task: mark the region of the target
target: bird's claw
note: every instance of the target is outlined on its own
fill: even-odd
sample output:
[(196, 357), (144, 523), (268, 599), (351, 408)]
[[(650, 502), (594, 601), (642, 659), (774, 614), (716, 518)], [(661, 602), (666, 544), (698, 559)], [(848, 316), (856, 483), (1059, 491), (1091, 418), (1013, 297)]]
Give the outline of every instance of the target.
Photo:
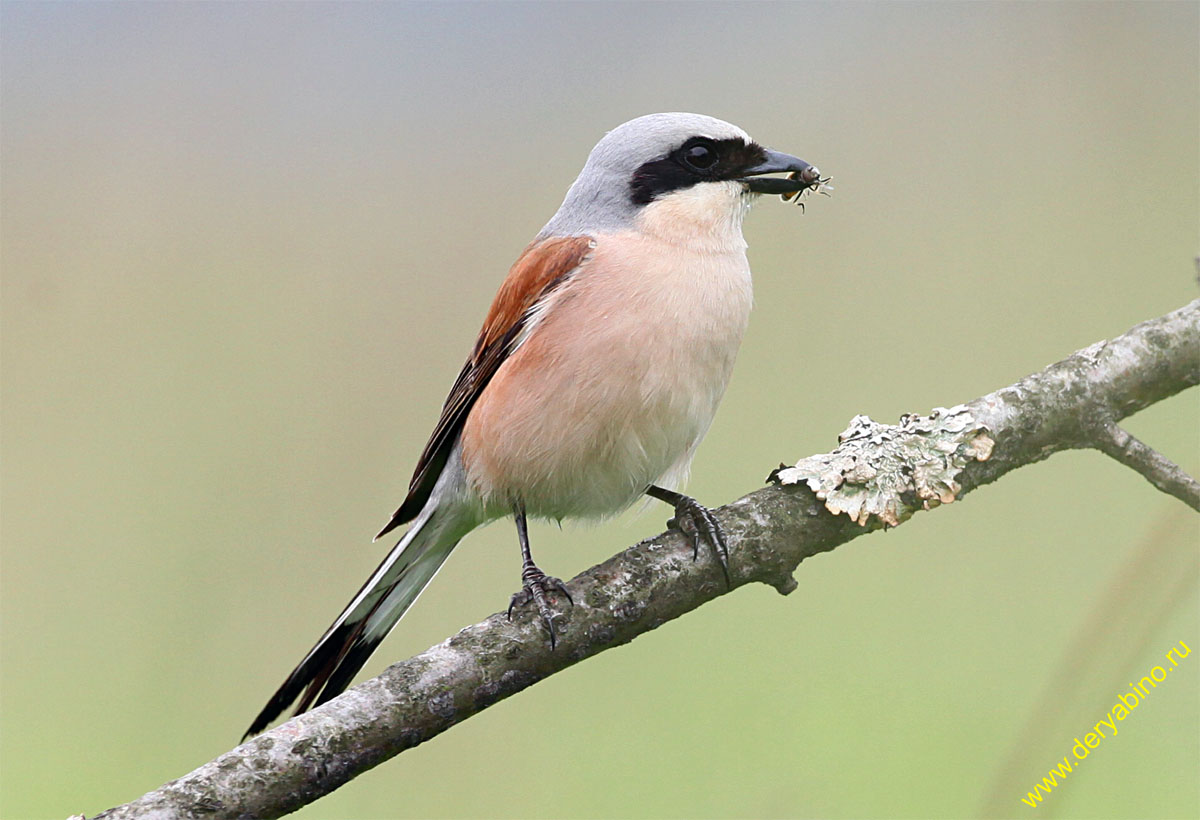
[(511, 597), (507, 615), (510, 621), (514, 608), (527, 606), (531, 601), (536, 604), (539, 614), (550, 636), (551, 649), (554, 650), (557, 640), (557, 634), (554, 627), (554, 620), (561, 617), (561, 613), (555, 612), (550, 605), (546, 595), (559, 592), (573, 607), (573, 600), (563, 581), (555, 577), (548, 576), (535, 566), (529, 566), (522, 574), (523, 588)]
[(713, 548), (721, 565), (727, 586), (732, 585), (728, 568), (729, 554), (726, 539), (721, 524), (712, 511), (692, 498), (685, 496), (675, 505), (675, 515), (667, 522), (667, 526), (682, 532), (693, 548), (693, 561), (698, 558), (701, 540), (707, 541)]

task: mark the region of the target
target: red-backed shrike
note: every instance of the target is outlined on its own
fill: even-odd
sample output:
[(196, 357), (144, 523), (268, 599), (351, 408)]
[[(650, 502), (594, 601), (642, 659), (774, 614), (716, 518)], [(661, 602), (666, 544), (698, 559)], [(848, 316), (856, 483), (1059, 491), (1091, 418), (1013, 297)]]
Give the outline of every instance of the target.
[(710, 117), (682, 112), (643, 116), (617, 127), (598, 142), (557, 212), (515, 262), (494, 299), (472, 353), (451, 389), (436, 427), (417, 464), (406, 498), (379, 536), (411, 521), (408, 531), (254, 720), (247, 734), (260, 732), (298, 697), (297, 714), (342, 692), (464, 536), (487, 521), (513, 515), (523, 556), (522, 588), (509, 607), (535, 602), (553, 643), (555, 636), (549, 593), (569, 594), (561, 581), (546, 576), (532, 561), (527, 535), (526, 515), (555, 520), (612, 516), (646, 494), (674, 506), (673, 524), (689, 535), (694, 550), (707, 541), (725, 568), (727, 549), (720, 525), (709, 510), (677, 491), (726, 387), (751, 308), (752, 288), (741, 221), (757, 193), (794, 194), (820, 185), (818, 170), (798, 158), (763, 148), (738, 127)]

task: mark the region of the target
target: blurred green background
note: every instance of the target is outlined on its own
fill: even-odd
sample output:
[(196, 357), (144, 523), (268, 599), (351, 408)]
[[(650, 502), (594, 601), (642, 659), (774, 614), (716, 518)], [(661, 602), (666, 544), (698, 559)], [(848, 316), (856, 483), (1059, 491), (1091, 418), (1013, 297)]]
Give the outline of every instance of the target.
[[(617, 123), (651, 111), (693, 110), (727, 119), (832, 174), (837, 193), (799, 210), (764, 199), (746, 225), (758, 303), (726, 401), (694, 465), (691, 492), (714, 506), (753, 490), (778, 463), (828, 449), (854, 413), (885, 419), (973, 398), (1194, 298), (1198, 239), (1198, 4), (55, 4), (6, 2), (0, 5), (3, 250), (2, 816), (59, 817), (121, 804), (227, 750), (389, 546), (369, 541), (402, 497), (411, 468), (506, 267), (555, 209), (595, 140)], [(1095, 453), (1079, 451), (1021, 471), (953, 506), (803, 564), (793, 596), (750, 587), (541, 684), (375, 770), (300, 813), (303, 818), (447, 817), (1194, 817), (1200, 814), (1200, 653), (1192, 656), (1036, 811), (1019, 798), (1178, 640), (1200, 649), (1196, 579), (1197, 517), (1130, 471)], [(503, 607), (519, 578), (513, 529), (501, 522), (471, 536), (365, 671), (371, 675)], [(547, 570), (566, 578), (662, 527), (666, 509), (587, 528), (535, 527), (536, 553)], [(1127, 426), (1196, 475), (1200, 464), (1195, 391), (1147, 410)]]

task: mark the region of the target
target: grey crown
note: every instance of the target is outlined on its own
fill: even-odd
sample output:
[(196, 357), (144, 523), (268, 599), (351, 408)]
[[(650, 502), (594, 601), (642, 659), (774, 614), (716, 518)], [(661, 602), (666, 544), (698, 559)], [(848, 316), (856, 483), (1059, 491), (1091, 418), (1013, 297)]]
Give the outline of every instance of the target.
[(593, 148), (584, 167), (568, 191), (560, 208), (539, 233), (537, 238), (617, 231), (631, 228), (641, 207), (633, 202), (630, 195), (630, 185), (634, 172), (645, 163), (660, 159), (691, 137), (702, 136), (717, 140), (740, 138), (750, 142), (749, 134), (736, 126), (710, 116), (688, 113), (659, 113), (638, 117), (611, 130)]

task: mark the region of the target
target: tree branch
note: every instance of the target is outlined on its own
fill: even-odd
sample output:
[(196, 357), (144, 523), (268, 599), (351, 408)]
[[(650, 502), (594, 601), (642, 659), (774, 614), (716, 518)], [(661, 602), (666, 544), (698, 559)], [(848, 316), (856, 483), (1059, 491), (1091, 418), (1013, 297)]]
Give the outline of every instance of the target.
[(898, 525), (917, 511), (948, 502), (1011, 471), (1066, 449), (1097, 447), (1147, 476), (1155, 485), (1195, 506), (1197, 483), (1164, 458), (1125, 434), (1098, 439), (1095, 433), (1144, 408), (1200, 382), (1200, 304), (1200, 299), (1110, 341), (1097, 343), (1004, 389), (929, 416), (906, 416), (894, 427), (856, 417), (836, 450), (771, 474), (776, 483), (718, 510), (732, 549), (729, 588), (713, 556), (703, 553), (696, 562), (680, 534), (668, 533), (646, 540), (579, 575), (569, 585), (575, 606), (564, 611), (562, 636), (553, 652), (537, 619), (526, 614), (508, 622), (500, 613), (389, 669), (321, 707), (289, 721), (131, 803), (101, 813), (103, 818), (277, 817), (306, 805), (365, 771), (552, 674), (650, 630), (746, 583), (765, 582), (785, 594), (796, 587), (792, 574), (801, 561), (881, 527)]
[(1111, 420), (1096, 431), (1094, 447), (1141, 474), (1152, 484), (1160, 490), (1178, 498), (1200, 513), (1200, 484), (1170, 460), (1142, 442)]

